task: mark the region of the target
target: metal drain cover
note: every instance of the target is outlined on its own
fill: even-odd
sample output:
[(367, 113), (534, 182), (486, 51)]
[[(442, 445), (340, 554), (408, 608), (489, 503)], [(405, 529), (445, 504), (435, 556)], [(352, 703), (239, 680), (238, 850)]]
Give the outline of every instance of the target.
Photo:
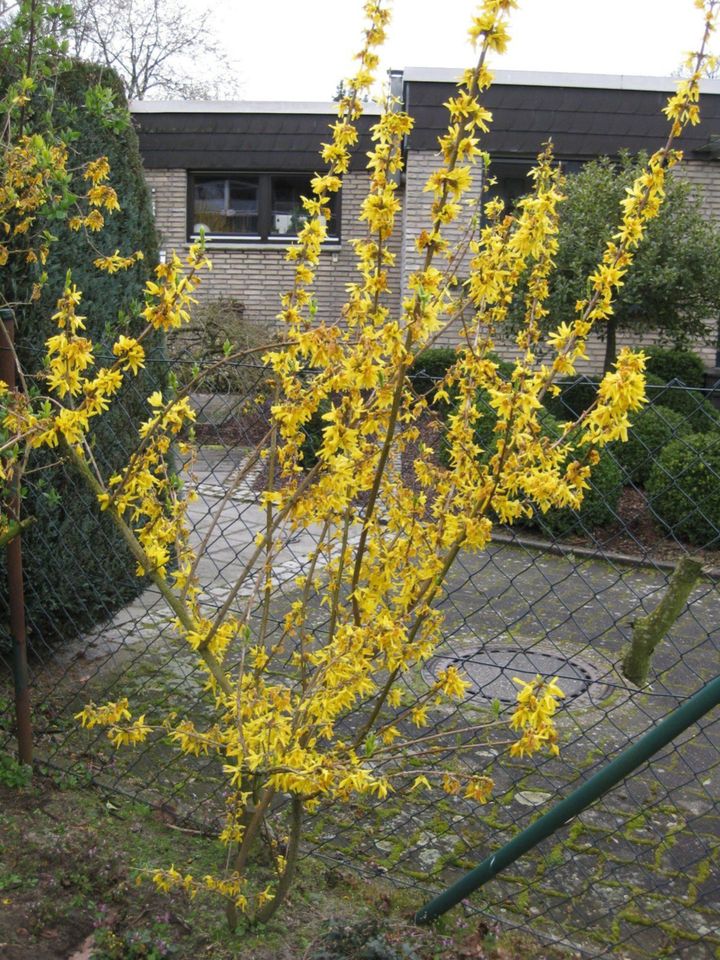
[(528, 682), (539, 674), (548, 680), (557, 676), (559, 685), (566, 695), (566, 702), (584, 693), (595, 680), (590, 668), (576, 660), (570, 660), (558, 654), (505, 646), (491, 646), (458, 655), (439, 655), (430, 660), (423, 671), (432, 683), (436, 680), (441, 672), (450, 666), (456, 666), (465, 681), (471, 683), (466, 695), (514, 704), (519, 686), (513, 682), (513, 677)]

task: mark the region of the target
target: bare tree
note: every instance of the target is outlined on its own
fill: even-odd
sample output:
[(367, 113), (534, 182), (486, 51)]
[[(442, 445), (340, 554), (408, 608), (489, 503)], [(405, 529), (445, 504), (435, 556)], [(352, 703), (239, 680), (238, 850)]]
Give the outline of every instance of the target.
[(69, 33), (69, 48), (72, 55), (103, 64), (115, 70), (122, 79), (129, 99), (142, 99), (156, 97), (177, 97), (183, 99), (212, 99), (236, 96), (237, 88), (232, 67), (211, 24), (209, 12), (194, 12), (186, 0), (71, 0), (74, 11), (74, 24)]

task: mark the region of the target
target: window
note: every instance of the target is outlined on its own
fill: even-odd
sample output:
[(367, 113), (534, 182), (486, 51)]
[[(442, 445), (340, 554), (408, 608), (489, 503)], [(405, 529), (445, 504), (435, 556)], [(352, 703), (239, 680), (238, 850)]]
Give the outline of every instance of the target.
[[(302, 196), (312, 196), (310, 185), (311, 174), (262, 173), (258, 174), (230, 173), (192, 173), (189, 178), (188, 195), (188, 231), (191, 237), (197, 237), (202, 229), (210, 241), (223, 239), (239, 241), (283, 244), (296, 235), (307, 216), (302, 204)], [(328, 223), (328, 240), (339, 240), (337, 216), (338, 198), (335, 194), (331, 199), (331, 217)]]
[[(490, 187), (484, 197), (483, 203), (496, 198), (503, 200), (506, 213), (514, 212), (518, 200), (532, 192), (533, 188), (533, 182), (528, 175), (533, 166), (527, 161), (516, 161), (501, 159), (492, 161), (489, 172), (490, 178), (496, 180)], [(578, 172), (582, 167), (582, 163), (578, 161), (562, 161), (561, 166), (564, 174), (572, 174)]]
[(489, 174), (492, 182), (484, 198), (484, 203), (492, 199), (500, 198), (504, 203), (506, 212), (513, 212), (517, 201), (531, 191), (533, 185), (528, 176), (531, 166), (528, 162), (516, 163), (499, 161), (491, 164)]

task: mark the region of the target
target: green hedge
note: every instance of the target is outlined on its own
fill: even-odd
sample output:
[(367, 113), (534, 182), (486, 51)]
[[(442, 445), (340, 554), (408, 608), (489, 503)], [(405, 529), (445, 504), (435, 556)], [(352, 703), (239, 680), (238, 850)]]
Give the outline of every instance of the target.
[(434, 391), (436, 383), (444, 377), (449, 369), (455, 362), (458, 356), (456, 349), (446, 347), (427, 349), (414, 358), (413, 362), (408, 371), (408, 377), (415, 392), (421, 396), (428, 396), (428, 402), (432, 405), (434, 398)]
[(701, 547), (720, 547), (720, 434), (710, 432), (703, 434), (689, 434), (668, 444), (651, 470), (646, 487), (650, 506), (661, 525), (677, 538)]
[[(662, 405), (679, 413), (693, 432), (703, 432), (720, 429), (720, 413), (700, 390), (686, 388), (680, 384), (663, 382), (659, 378), (654, 382), (649, 382), (646, 389), (648, 400), (652, 405)], [(560, 421), (576, 419), (595, 401), (601, 376), (580, 376), (572, 381), (562, 381), (557, 385), (561, 388), (559, 395), (554, 397), (547, 394), (543, 402), (547, 410)]]
[(684, 419), (680, 413), (659, 404), (647, 406), (633, 416), (633, 420), (626, 442), (613, 444), (612, 451), (616, 461), (623, 471), (626, 481), (642, 486), (646, 482), (653, 464), (663, 448), (683, 431)]
[[(51, 319), (55, 303), (62, 290), (68, 268), (83, 295), (80, 311), (86, 318), (87, 334), (97, 343), (96, 356), (101, 363), (119, 331), (136, 332), (144, 326), (137, 313), (144, 285), (157, 260), (157, 244), (150, 203), (143, 177), (137, 139), (132, 125), (103, 125), (85, 107), (86, 90), (99, 82), (114, 89), (117, 103), (124, 104), (121, 82), (106, 70), (89, 64), (78, 64), (60, 74), (54, 113), (57, 125), (78, 131), (71, 145), (73, 167), (98, 156), (107, 155), (111, 166), (110, 182), (117, 192), (122, 211), (106, 216), (106, 229), (92, 237), (92, 244), (103, 252), (127, 254), (141, 248), (146, 258), (130, 270), (110, 276), (91, 266), (96, 253), (84, 233), (74, 233), (57, 221), (50, 226), (58, 238), (48, 262), (48, 281), (39, 304), (18, 311), (18, 352), (25, 369), (38, 370), (45, 341), (54, 331)], [(37, 518), (23, 539), (23, 549), (29, 644), (38, 653), (51, 643), (73, 636), (110, 616), (144, 586), (134, 574), (135, 565), (106, 515), (101, 515), (94, 498), (75, 471), (65, 466), (36, 472), (58, 458), (51, 452), (43, 451), (35, 454), (27, 480), (23, 514)], [(166, 382), (166, 368), (162, 338), (145, 343), (149, 359), (147, 371), (129, 382), (110, 412), (99, 419), (92, 435), (93, 454), (106, 475), (121, 466), (134, 443), (136, 424), (148, 416), (147, 395)], [(0, 607), (7, 603), (4, 571), (0, 571)], [(21, 288), (33, 279), (16, 273), (14, 281)], [(1, 644), (7, 627), (0, 627)], [(78, 178), (77, 192), (84, 188)]]
[[(458, 359), (458, 353), (454, 348), (444, 347), (426, 349), (414, 359), (407, 375), (415, 392), (421, 396), (426, 396), (431, 407), (441, 414), (446, 414), (452, 407), (452, 398), (449, 404), (445, 401), (437, 402), (434, 397), (436, 384), (445, 377), (448, 370)], [(503, 360), (492, 352), (487, 359), (491, 360), (498, 364), (500, 376), (508, 380), (512, 374), (514, 368), (512, 363)]]
[(649, 379), (666, 383), (676, 379), (680, 381), (689, 387), (704, 387), (704, 364), (700, 356), (691, 350), (671, 348), (651, 347), (645, 351), (647, 358), (646, 370)]
[(649, 383), (646, 389), (648, 399), (651, 404), (658, 405), (671, 409), (680, 414), (684, 422), (684, 427), (688, 432), (703, 433), (720, 429), (720, 413), (703, 392), (695, 389), (687, 389), (678, 385), (657, 384)]
[(320, 403), (308, 422), (303, 426), (304, 438), (301, 449), (303, 469), (307, 471), (313, 468), (318, 461), (318, 455), (322, 445), (324, 429), (330, 424), (323, 416), (331, 410), (331, 403), (330, 399), (323, 399)]
[(559, 509), (553, 508), (544, 513), (536, 511), (534, 525), (545, 534), (554, 537), (563, 537), (575, 533), (588, 532), (612, 522), (617, 518), (617, 510), (623, 483), (623, 473), (608, 449), (601, 451), (599, 462), (593, 467), (589, 481), (590, 487), (586, 490), (579, 511), (568, 508)]
[[(575, 533), (588, 532), (612, 522), (616, 518), (618, 505), (623, 483), (623, 475), (611, 452), (607, 447), (600, 451), (600, 461), (593, 467), (589, 481), (589, 488), (585, 492), (580, 508), (576, 510), (569, 508), (552, 508), (545, 513), (536, 509), (534, 519), (531, 524), (546, 535), (554, 538), (567, 536)], [(552, 415), (546, 415), (543, 421), (543, 430), (552, 438), (560, 436), (560, 424)]]

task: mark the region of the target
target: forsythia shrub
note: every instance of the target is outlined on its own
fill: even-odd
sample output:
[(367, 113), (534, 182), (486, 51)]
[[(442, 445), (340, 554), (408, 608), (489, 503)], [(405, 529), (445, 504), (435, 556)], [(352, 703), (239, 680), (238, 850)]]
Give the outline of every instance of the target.
[[(629, 416), (644, 403), (643, 355), (622, 350), (615, 369), (601, 380), (593, 407), (550, 437), (542, 429), (543, 399), (558, 378), (572, 377), (594, 325), (605, 321), (649, 221), (660, 209), (668, 170), (680, 160), (671, 140), (698, 117), (697, 96), (705, 45), (666, 106), (672, 137), (649, 161), (624, 200), (621, 223), (589, 280), (588, 295), (543, 343), (540, 332), (554, 259), (563, 181), (548, 148), (539, 157), (530, 194), (508, 215), (498, 200), (485, 204), (485, 220), (458, 248), (448, 242), (446, 227), (460, 217), (473, 180), (488, 162), (480, 143), (492, 117), (481, 101), (492, 80), (486, 57), (506, 48), (512, 0), (483, 0), (470, 26), (477, 57), (448, 104), (450, 124), (440, 141), (441, 161), (425, 186), (432, 198), (430, 222), (415, 241), (422, 258), (397, 315), (389, 310), (389, 272), (395, 257), (387, 245), (401, 208), (396, 186), (412, 118), (390, 101), (374, 126), (367, 196), (361, 208), (367, 235), (354, 241), (358, 270), (339, 324), (317, 322), (312, 290), (333, 195), (342, 189), (364, 96), (371, 86), (389, 16), (384, 0), (367, 0), (365, 43), (322, 154), (327, 170), (315, 176), (305, 208), (308, 217), (288, 255), (295, 281), (280, 303), (284, 339), (264, 357), (274, 388), (271, 425), (263, 449), (269, 482), (261, 500), (264, 522), (249, 557), (219, 610), (204, 605), (186, 517), (187, 498), (169, 476), (166, 454), (194, 417), (186, 394), (151, 394), (139, 445), (123, 468), (106, 477), (87, 451), (87, 432), (127, 379), (143, 368), (147, 337), (183, 326), (207, 258), (193, 245), (184, 264), (172, 255), (146, 286), (142, 333), (118, 336), (109, 363), (99, 367), (84, 329), (81, 293), (69, 279), (54, 316), (58, 332), (47, 341), (46, 400), (5, 392), (4, 428), (17, 440), (5, 445), (4, 477), (11, 482), (22, 465), (18, 449), (49, 446), (74, 462), (133, 552), (138, 572), (151, 577), (173, 612), (178, 639), (194, 652), (207, 675), (208, 722), (198, 727), (187, 717), (135, 717), (127, 700), (87, 705), (77, 717), (88, 728), (102, 726), (116, 745), (141, 743), (156, 728), (189, 757), (212, 753), (227, 780), (227, 817), (220, 839), (230, 847), (229, 869), (221, 875), (195, 876), (172, 867), (152, 876), (160, 889), (213, 890), (227, 901), (231, 925), (239, 912), (267, 921), (288, 893), (305, 816), (325, 800), (339, 805), (364, 795), (382, 798), (397, 790), (438, 790), (485, 804), (492, 795), (493, 778), (468, 755), (454, 749), (450, 762), (440, 761), (455, 741), (455, 724), (425, 735), (435, 709), (464, 697), (468, 684), (456, 667), (449, 667), (423, 692), (410, 698), (405, 676), (431, 656), (443, 639), (443, 615), (438, 608), (448, 573), (460, 552), (483, 550), (490, 542), (494, 517), (507, 524), (557, 507), (579, 508), (604, 446), (627, 436)], [(401, 470), (402, 452), (419, 439), (419, 423), (428, 403), (408, 387), (407, 374), (416, 356), (459, 325), (461, 347), (435, 398), (458, 397), (447, 428), (448, 466), (436, 465), (422, 446), (408, 481)], [(555, 681), (539, 678), (519, 685), (507, 753), (519, 757), (559, 750), (555, 716), (563, 694)], [(274, 561), (287, 539), (305, 528), (318, 533), (280, 630), (272, 617)], [(493, 332), (502, 325), (520, 278), (526, 278), (525, 323), (516, 338), (520, 356), (505, 379), (493, 357)], [(273, 873), (267, 885), (254, 889), (246, 869), (255, 842), (270, 835)], [(489, 399), (496, 438), (489, 458), (476, 441), (479, 391)], [(315, 466), (302, 469), (307, 425), (319, 414), (324, 424)], [(89, 200), (109, 197), (106, 164), (88, 164)], [(19, 193), (33, 192), (24, 167), (37, 161), (30, 144), (20, 143)], [(247, 583), (255, 583), (256, 602), (237, 612), (236, 600)], [(278, 837), (266, 825), (288, 808), (288, 835)], [(456, 284), (453, 266), (467, 254), (468, 281)], [(501, 716), (476, 724), (483, 736), (507, 723)], [(0, 193), (0, 210), (7, 218), (17, 210), (7, 191)], [(311, 617), (312, 600), (328, 612), (320, 628)], [(706, 3), (706, 38), (713, 28), (716, 1)]]

